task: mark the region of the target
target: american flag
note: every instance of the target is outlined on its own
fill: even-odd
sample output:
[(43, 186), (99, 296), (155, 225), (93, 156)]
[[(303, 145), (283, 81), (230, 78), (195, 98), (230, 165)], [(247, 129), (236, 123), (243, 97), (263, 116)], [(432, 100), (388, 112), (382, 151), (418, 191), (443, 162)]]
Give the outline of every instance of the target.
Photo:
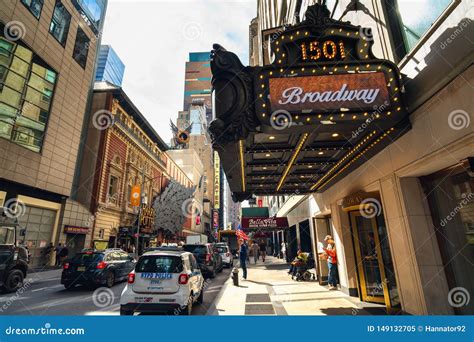
[(249, 238), (246, 233), (241, 230), (240, 225), (236, 231), (236, 234), (239, 239), (248, 240), (249, 240)]

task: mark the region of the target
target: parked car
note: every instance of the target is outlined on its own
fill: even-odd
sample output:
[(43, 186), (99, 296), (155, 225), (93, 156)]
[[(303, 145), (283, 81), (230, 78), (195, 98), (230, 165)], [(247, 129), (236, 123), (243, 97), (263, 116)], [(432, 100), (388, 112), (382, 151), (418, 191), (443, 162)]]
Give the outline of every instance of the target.
[(222, 262), (222, 258), (219, 253), (215, 251), (211, 243), (207, 243), (203, 244), (186, 244), (183, 246), (183, 250), (190, 252), (194, 255), (204, 276), (214, 278), (218, 272), (222, 271), (223, 266)]
[(63, 265), (63, 271), (61, 277), (61, 282), (67, 290), (77, 285), (99, 286), (104, 285), (111, 288), (116, 282), (126, 280), (128, 275), (135, 268), (135, 262), (133, 258), (123, 251), (119, 249), (109, 249), (102, 251), (86, 251), (78, 253), (71, 258), (65, 261)]
[(173, 312), (176, 314), (191, 315), (194, 302), (200, 305), (203, 301), (204, 291), (204, 280), (198, 264), (192, 253), (184, 251), (154, 251), (143, 254), (139, 259), (134, 270), (128, 275), (128, 283), (121, 294), (120, 303), (120, 315), (133, 315), (134, 312)]
[(24, 239), (26, 232), (26, 230), (19, 225), (18, 219), (7, 216), (3, 208), (0, 208), (0, 291), (9, 292), (14, 292), (23, 286), (24, 279), (27, 275), (29, 258), (28, 255), (28, 250), (19, 243), (20, 237)]
[(214, 248), (220, 255), (222, 259), (223, 265), (230, 268), (233, 266), (233, 261), (234, 257), (231, 251), (229, 246), (225, 243), (215, 243)]

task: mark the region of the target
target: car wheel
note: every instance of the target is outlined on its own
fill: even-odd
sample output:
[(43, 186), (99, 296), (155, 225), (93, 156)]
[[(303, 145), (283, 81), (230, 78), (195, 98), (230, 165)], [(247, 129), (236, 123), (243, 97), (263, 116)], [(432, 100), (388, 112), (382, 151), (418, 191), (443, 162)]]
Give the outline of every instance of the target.
[(126, 310), (121, 307), (120, 310), (120, 315), (123, 316), (129, 316), (133, 315), (134, 312), (130, 310)]
[(20, 270), (16, 269), (14, 270), (13, 270), (9, 273), (3, 286), (6, 292), (13, 292), (20, 288), (22, 286), (24, 278), (23, 272)]
[(69, 283), (64, 283), (64, 286), (66, 290), (69, 290), (73, 288), (74, 286), (74, 284), (67, 282)]
[(203, 302), (204, 291), (204, 287), (203, 287), (200, 292), (199, 297), (197, 299), (196, 303), (198, 304), (202, 304)]
[(186, 307), (181, 309), (180, 314), (183, 315), (192, 315), (193, 299), (193, 295), (192, 293), (188, 299)]
[(109, 289), (110, 288), (114, 285), (115, 281), (115, 276), (113, 272), (111, 271), (110, 270), (107, 274), (106, 281), (106, 285)]

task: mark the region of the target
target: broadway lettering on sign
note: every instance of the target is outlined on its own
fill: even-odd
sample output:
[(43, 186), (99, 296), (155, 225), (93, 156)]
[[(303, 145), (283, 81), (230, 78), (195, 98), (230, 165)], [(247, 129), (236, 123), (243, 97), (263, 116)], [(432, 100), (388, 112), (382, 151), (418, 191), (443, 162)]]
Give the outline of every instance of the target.
[(384, 74), (380, 71), (375, 73), (311, 76), (287, 78), (270, 78), (269, 82), (270, 92), (270, 104), (273, 111), (277, 110), (298, 111), (306, 112), (315, 111), (321, 112), (345, 109), (358, 111), (375, 108), (389, 101), (389, 97)]

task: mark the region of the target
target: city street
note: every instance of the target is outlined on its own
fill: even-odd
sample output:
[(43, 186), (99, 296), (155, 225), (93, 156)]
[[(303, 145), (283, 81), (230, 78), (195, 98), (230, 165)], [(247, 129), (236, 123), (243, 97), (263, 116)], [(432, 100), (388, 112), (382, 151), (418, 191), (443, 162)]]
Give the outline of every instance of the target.
[[(53, 270), (30, 274), (25, 282), (24, 291), (19, 290), (15, 293), (5, 294), (0, 294), (0, 315), (119, 315), (119, 302), (121, 293), (126, 284), (125, 282), (115, 284), (111, 289), (102, 287), (95, 290), (88, 288), (77, 286), (71, 290), (65, 290), (64, 286), (60, 284), (61, 270)], [(203, 304), (194, 306), (193, 311), (193, 315), (205, 315), (207, 311), (211, 308), (217, 295), (230, 274), (230, 270), (226, 268), (213, 279), (208, 279)]]

